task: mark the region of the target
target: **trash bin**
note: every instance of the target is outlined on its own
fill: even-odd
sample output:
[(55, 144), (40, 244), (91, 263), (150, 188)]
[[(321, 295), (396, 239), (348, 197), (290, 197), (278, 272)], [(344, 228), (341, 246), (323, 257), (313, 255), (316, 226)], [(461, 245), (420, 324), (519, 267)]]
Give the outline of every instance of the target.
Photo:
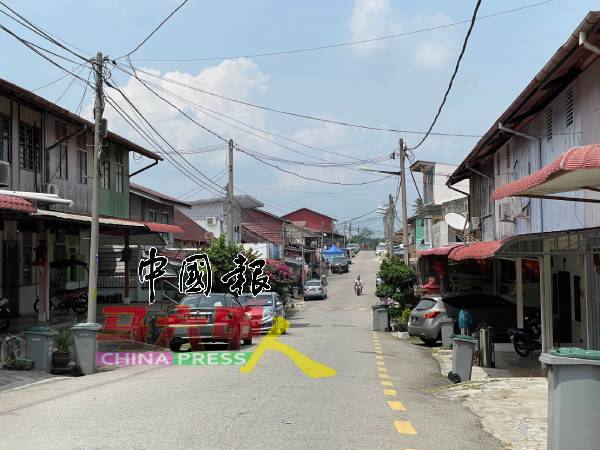
[(467, 381), (471, 379), (473, 353), (478, 342), (478, 340), (469, 336), (461, 335), (452, 335), (451, 338), (453, 343), (452, 364), (452, 369), (448, 374), (448, 378), (452, 381), (456, 383)]
[(600, 430), (598, 418), (598, 406), (600, 402), (600, 351), (586, 350), (575, 348), (552, 348), (549, 353), (543, 353), (538, 359), (549, 367), (548, 379), (548, 450), (570, 449), (585, 450), (597, 450), (600, 442)]
[(492, 328), (484, 325), (479, 328), (479, 357), (480, 367), (493, 368), (495, 367), (495, 355), (494, 344), (492, 338)]
[(92, 323), (79, 323), (72, 327), (74, 338), (76, 358), (76, 364), (81, 370), (81, 374), (91, 374), (95, 372), (96, 368), (96, 354), (97, 348), (96, 335), (102, 328), (102, 324)]
[(381, 331), (386, 332), (390, 330), (389, 321), (389, 310), (388, 305), (377, 304), (372, 306), (373, 318), (373, 331)]
[(299, 290), (298, 286), (294, 286), (292, 289), (292, 295), (294, 299), (298, 297)]
[(50, 372), (51, 364), (51, 347), (50, 342), (53, 336), (58, 335), (58, 331), (47, 327), (32, 327), (24, 330), (26, 337), (26, 357), (34, 362), (34, 369), (40, 370), (46, 372)]
[(452, 342), (451, 337), (454, 333), (454, 319), (449, 318), (442, 320), (441, 325), (442, 348), (446, 349), (450, 349), (452, 346)]

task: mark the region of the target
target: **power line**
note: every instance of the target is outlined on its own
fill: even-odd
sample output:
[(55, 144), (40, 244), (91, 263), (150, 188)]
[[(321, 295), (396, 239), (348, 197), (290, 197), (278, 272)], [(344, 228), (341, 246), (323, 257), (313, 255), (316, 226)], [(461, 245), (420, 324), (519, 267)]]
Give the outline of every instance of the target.
[[(425, 131), (403, 130), (392, 128), (377, 127), (373, 126), (333, 120), (299, 113), (292, 112), (256, 104), (233, 98), (222, 95), (193, 86), (164, 76), (160, 76), (136, 67), (131, 66), (135, 72), (139, 72), (144, 74), (179, 86), (188, 88), (195, 91), (231, 102), (254, 108), (277, 113), (294, 117), (338, 125), (374, 131), (423, 135), (428, 133)], [(481, 135), (456, 133), (430, 132), (429, 135), (453, 137), (481, 138)], [(121, 70), (124, 67), (120, 66)], [(117, 65), (115, 61), (113, 64)]]
[(134, 53), (146, 43), (164, 24), (188, 2), (188, 0), (183, 0), (167, 17), (160, 22), (158, 26), (157, 26), (132, 50), (124, 55), (116, 59), (128, 57)]
[[(175, 62), (214, 61), (242, 58), (252, 58), (285, 55), (323, 50), (369, 43), (413, 35), (452, 27), (471, 22), (467, 19), (442, 25), (405, 32), (381, 36), (368, 39), (321, 45), (319, 46), (277, 51), (258, 52), (251, 54), (242, 54), (226, 56), (210, 57), (178, 58), (155, 58), (135, 59), (135, 61), (156, 62)], [(479, 17), (477, 20), (481, 20), (520, 11), (550, 3), (557, 0), (546, 0), (516, 8), (505, 10)]]
[(461, 50), (447, 88), (437, 112), (427, 132), (416, 146), (412, 147), (411, 150), (414, 150), (418, 148), (424, 143), (431, 133), (439, 117), (446, 102), (448, 96), (452, 88), (454, 80), (458, 72), (460, 65), (462, 59), (466, 49), (468, 41), (474, 27), (478, 10), (481, 4), (481, 0), (477, 0), (470, 24), (463, 42)]

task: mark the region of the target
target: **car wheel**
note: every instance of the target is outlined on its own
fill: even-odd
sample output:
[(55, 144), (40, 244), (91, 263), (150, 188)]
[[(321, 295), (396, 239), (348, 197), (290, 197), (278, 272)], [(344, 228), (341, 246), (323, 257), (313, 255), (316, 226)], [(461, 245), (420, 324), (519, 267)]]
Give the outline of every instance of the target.
[(427, 347), (428, 346), (433, 346), (437, 343), (437, 339), (430, 339), (421, 337), (421, 339)]
[(239, 350), (241, 346), (240, 343), (240, 331), (239, 327), (234, 331), (233, 335), (229, 341), (228, 346), (229, 351)]
[(170, 350), (173, 352), (179, 352), (181, 348), (181, 342), (177, 341), (171, 341), (169, 344)]
[(252, 345), (253, 341), (253, 337), (251, 333), (249, 337), (249, 338), (243, 340), (243, 344), (246, 345)]

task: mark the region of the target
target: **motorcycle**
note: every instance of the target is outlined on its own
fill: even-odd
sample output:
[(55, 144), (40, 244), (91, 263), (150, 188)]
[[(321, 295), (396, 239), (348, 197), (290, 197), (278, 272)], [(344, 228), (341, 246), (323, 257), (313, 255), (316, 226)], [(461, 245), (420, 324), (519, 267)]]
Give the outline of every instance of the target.
[[(83, 288), (57, 290), (50, 300), (49, 305), (51, 311), (55, 309), (66, 310), (72, 309), (77, 314), (84, 314), (87, 310), (87, 287)], [(39, 298), (37, 298), (33, 306), (34, 312), (39, 313)]]
[(523, 357), (527, 357), (532, 351), (541, 350), (542, 346), (540, 341), (538, 340), (541, 333), (538, 317), (525, 317), (525, 328), (512, 328), (508, 330), (508, 333), (511, 341), (517, 354)]
[(360, 296), (362, 294), (363, 286), (361, 283), (355, 283), (355, 292), (357, 296)]
[(9, 301), (8, 298), (0, 298), (0, 332), (4, 331), (9, 328), (10, 322), (10, 310), (8, 306)]

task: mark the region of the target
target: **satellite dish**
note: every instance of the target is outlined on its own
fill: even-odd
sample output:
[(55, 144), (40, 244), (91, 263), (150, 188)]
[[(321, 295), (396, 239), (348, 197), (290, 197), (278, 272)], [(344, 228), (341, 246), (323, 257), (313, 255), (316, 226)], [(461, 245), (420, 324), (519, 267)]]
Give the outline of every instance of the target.
[(469, 228), (469, 225), (465, 217), (457, 213), (447, 213), (444, 219), (448, 225), (452, 228), (456, 230), (461, 230), (465, 229), (465, 230)]

